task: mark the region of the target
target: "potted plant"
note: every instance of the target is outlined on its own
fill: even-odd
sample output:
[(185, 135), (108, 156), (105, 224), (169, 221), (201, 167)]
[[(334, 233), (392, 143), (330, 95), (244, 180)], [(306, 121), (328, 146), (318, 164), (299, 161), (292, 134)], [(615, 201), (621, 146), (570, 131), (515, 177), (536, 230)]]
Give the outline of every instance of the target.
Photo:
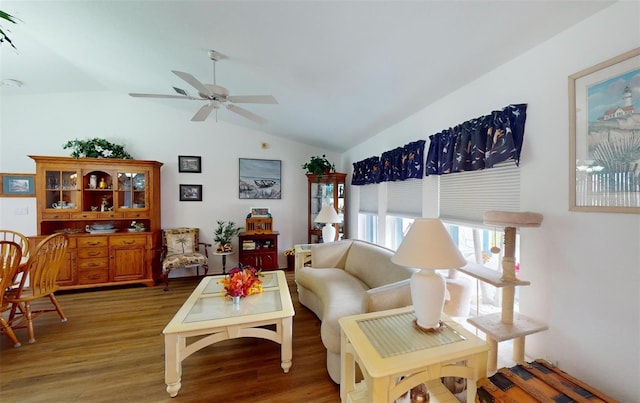
[(132, 159), (132, 156), (125, 150), (123, 145), (115, 144), (100, 138), (91, 138), (82, 140), (76, 139), (69, 141), (63, 145), (63, 149), (71, 148), (73, 150), (70, 157), (79, 158), (83, 158), (87, 157), (94, 158)]
[(330, 162), (323, 153), (322, 157), (318, 156), (312, 156), (309, 162), (302, 165), (302, 168), (305, 169), (307, 174), (314, 174), (318, 176), (318, 180), (323, 175), (331, 172), (335, 172), (335, 165)]
[(218, 226), (214, 233), (214, 241), (218, 243), (216, 251), (219, 253), (224, 252), (232, 252), (232, 246), (231, 242), (233, 237), (237, 235), (241, 231), (242, 227), (238, 227), (233, 221), (218, 220), (217, 222)]

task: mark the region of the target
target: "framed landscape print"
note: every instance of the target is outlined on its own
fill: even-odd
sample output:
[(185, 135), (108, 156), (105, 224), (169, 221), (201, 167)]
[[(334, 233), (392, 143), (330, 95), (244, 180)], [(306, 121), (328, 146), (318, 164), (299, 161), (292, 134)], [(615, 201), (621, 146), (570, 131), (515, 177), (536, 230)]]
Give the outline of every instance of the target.
[(2, 184), (0, 191), (0, 197), (35, 197), (35, 174), (22, 174), (0, 173), (0, 177)]
[(239, 199), (281, 199), (281, 160), (276, 160), (239, 158)]
[(627, 213), (640, 213), (640, 47), (569, 76), (570, 117), (569, 123), (570, 131), (570, 210), (581, 211)]
[(201, 156), (179, 156), (179, 172), (202, 173), (201, 162)]
[(180, 201), (202, 201), (202, 185), (186, 184), (180, 184), (179, 187)]

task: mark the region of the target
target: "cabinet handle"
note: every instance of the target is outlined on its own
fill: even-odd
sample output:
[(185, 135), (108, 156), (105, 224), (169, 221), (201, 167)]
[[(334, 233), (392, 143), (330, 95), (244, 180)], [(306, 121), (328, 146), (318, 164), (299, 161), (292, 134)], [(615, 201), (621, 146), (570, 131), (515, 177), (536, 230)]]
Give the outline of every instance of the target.
[(92, 280), (96, 280), (100, 278), (100, 275), (94, 274), (95, 275), (90, 275), (89, 274), (88, 279)]
[(92, 241), (94, 242), (89, 241), (91, 242), (87, 242), (87, 244), (92, 246), (96, 246), (100, 244), (100, 242)]
[(89, 251), (88, 256), (97, 256), (101, 253), (99, 252), (90, 252)]
[(99, 266), (99, 264), (93, 263), (89, 263), (88, 266), (91, 267), (95, 267)]
[(122, 241), (122, 243), (128, 245), (133, 244), (136, 242), (134, 241), (128, 241), (124, 240), (126, 241)]

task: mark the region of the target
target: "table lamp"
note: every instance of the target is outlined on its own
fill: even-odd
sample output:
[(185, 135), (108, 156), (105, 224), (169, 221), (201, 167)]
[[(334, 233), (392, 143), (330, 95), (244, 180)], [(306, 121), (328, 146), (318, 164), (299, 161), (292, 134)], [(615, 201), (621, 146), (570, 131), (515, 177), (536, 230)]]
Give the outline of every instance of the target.
[(440, 219), (416, 219), (401, 243), (391, 261), (399, 265), (421, 269), (411, 276), (410, 284), (411, 296), (416, 318), (416, 323), (422, 330), (434, 330), (440, 328), (440, 318), (444, 306), (446, 287), (445, 279), (434, 270), (438, 269), (449, 269), (462, 267), (467, 263), (454, 243)]
[(324, 205), (317, 216), (313, 222), (319, 223), (323, 223), (325, 224), (322, 230), (323, 243), (333, 242), (335, 240), (336, 232), (335, 227), (332, 225), (335, 223), (339, 223), (341, 220), (333, 206), (329, 205)]

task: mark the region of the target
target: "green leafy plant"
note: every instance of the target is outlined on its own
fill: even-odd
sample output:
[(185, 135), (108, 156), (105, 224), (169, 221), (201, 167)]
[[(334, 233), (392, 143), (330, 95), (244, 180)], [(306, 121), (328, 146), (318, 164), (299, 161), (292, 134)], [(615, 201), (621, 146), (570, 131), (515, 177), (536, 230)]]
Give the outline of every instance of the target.
[(124, 146), (111, 143), (105, 139), (95, 138), (82, 140), (77, 139), (70, 141), (63, 145), (64, 149), (70, 148), (73, 150), (71, 156), (75, 158), (85, 158), (83, 157), (100, 158), (127, 159), (132, 159), (132, 157), (129, 153), (125, 151)]
[(241, 231), (242, 227), (238, 227), (233, 221), (218, 220), (217, 222), (218, 226), (214, 233), (214, 241), (222, 245), (231, 243), (232, 238), (238, 234)]
[(329, 172), (335, 172), (335, 165), (330, 162), (323, 153), (322, 157), (316, 156), (312, 156), (309, 162), (302, 165), (302, 168), (306, 170), (306, 174), (307, 173), (318, 175), (322, 175)]
[[(11, 45), (15, 50), (16, 48), (15, 46), (4, 30), (0, 26), (0, 43), (5, 42), (5, 41)], [(11, 15), (5, 12), (0, 10), (0, 19), (16, 24), (18, 19)], [(9, 32), (9, 29), (5, 31)]]

